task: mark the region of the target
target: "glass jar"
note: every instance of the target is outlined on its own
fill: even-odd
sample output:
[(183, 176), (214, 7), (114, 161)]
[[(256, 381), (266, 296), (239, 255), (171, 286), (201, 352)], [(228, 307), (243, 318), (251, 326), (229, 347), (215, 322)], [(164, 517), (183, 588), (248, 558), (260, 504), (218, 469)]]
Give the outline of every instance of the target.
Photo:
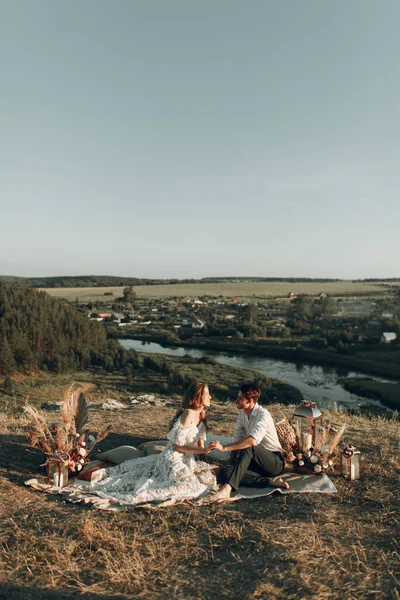
[(54, 487), (60, 489), (68, 484), (68, 459), (67, 455), (54, 455), (49, 458), (47, 462), (47, 467), (48, 483)]

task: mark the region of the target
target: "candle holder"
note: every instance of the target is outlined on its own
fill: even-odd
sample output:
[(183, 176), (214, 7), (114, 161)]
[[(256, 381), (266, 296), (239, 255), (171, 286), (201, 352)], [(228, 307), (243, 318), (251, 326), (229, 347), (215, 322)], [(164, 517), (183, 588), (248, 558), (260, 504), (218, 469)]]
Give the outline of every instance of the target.
[(298, 440), (299, 446), (304, 452), (309, 452), (310, 448), (313, 448), (315, 444), (317, 422), (319, 421), (322, 425), (322, 414), (315, 403), (306, 401), (296, 408), (293, 414), (294, 426)]
[(360, 480), (360, 461), (361, 455), (360, 451), (355, 448), (352, 444), (348, 444), (341, 453), (340, 459), (342, 475), (349, 480)]
[(62, 454), (54, 455), (48, 458), (47, 463), (47, 467), (48, 483), (54, 487), (60, 489), (68, 484), (68, 464), (69, 458), (67, 454), (63, 453)]

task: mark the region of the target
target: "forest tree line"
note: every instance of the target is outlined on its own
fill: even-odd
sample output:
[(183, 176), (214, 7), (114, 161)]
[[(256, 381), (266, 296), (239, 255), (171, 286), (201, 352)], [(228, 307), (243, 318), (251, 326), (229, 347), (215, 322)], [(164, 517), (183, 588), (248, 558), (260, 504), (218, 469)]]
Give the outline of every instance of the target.
[(44, 277), (35, 277), (27, 278), (7, 276), (0, 276), (0, 281), (2, 280), (11, 283), (17, 283), (24, 284), (33, 288), (68, 288), (113, 287), (136, 286), (171, 284), (181, 283), (186, 284), (199, 283), (199, 280), (191, 279), (177, 280), (179, 279), (151, 279), (131, 277), (105, 276), (93, 275), (95, 276), (66, 276)]
[(0, 281), (0, 375), (10, 375), (16, 372), (29, 372), (35, 369), (48, 370), (54, 372), (63, 372), (68, 370), (87, 366), (107, 349), (105, 329), (100, 324), (90, 321), (71, 304), (51, 297), (46, 293), (35, 290), (23, 285)]
[(106, 338), (106, 332), (103, 324), (91, 321), (72, 304), (64, 300), (53, 298), (45, 292), (32, 289), (23, 285), (0, 281), (0, 375), (5, 377), (11, 390), (10, 376), (19, 373), (29, 374), (38, 370), (60, 373), (93, 367), (99, 367), (110, 373), (118, 372), (125, 376), (127, 387), (132, 385), (138, 371), (151, 371), (165, 375), (167, 380), (166, 387), (170, 385), (188, 385), (194, 381), (188, 374), (182, 373), (178, 367), (156, 358), (142, 359), (134, 349), (126, 350), (117, 341)]

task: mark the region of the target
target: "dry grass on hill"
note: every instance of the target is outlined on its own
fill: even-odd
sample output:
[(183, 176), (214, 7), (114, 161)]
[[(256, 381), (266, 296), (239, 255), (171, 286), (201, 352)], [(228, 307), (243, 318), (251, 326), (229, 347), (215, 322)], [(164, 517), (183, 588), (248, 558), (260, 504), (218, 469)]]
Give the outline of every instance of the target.
[[(0, 418), (0, 515), (0, 598), (32, 600), (78, 598), (82, 593), (86, 599), (120, 598), (167, 599), (295, 599), (314, 598), (323, 600), (400, 598), (399, 545), (399, 453), (400, 423), (379, 418), (371, 420), (355, 416), (329, 415), (338, 425), (345, 419), (350, 426), (346, 437), (361, 448), (365, 456), (363, 481), (349, 483), (339, 477), (332, 476), (339, 494), (297, 494), (282, 496), (277, 493), (265, 498), (225, 505), (195, 506), (190, 503), (156, 510), (139, 508), (131, 512), (109, 513), (96, 512), (26, 488), (22, 482), (40, 473), (41, 454), (29, 446), (25, 437), (27, 419), (2, 414)], [(109, 421), (113, 431), (101, 445), (102, 450), (122, 444), (136, 445), (144, 440), (163, 437), (175, 406), (162, 407), (134, 406), (115, 413), (105, 412), (95, 406), (90, 409), (89, 424), (94, 431)], [(214, 433), (230, 434), (236, 417), (235, 406), (214, 402), (208, 418)], [(290, 408), (273, 405), (269, 408), (274, 416), (290, 412)]]

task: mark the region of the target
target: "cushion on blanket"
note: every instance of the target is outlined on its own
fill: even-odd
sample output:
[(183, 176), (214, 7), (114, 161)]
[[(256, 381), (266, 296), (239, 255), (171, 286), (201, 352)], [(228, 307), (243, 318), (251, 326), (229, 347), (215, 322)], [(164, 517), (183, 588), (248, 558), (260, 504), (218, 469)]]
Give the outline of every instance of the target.
[(104, 474), (106, 468), (115, 467), (115, 463), (108, 462), (104, 462), (97, 460), (93, 460), (85, 466), (82, 470), (76, 477), (76, 480), (93, 482), (102, 478)]
[(115, 464), (120, 464), (128, 460), (135, 458), (143, 457), (145, 455), (142, 451), (131, 446), (124, 445), (101, 453), (96, 455), (96, 459), (101, 461), (108, 462)]

